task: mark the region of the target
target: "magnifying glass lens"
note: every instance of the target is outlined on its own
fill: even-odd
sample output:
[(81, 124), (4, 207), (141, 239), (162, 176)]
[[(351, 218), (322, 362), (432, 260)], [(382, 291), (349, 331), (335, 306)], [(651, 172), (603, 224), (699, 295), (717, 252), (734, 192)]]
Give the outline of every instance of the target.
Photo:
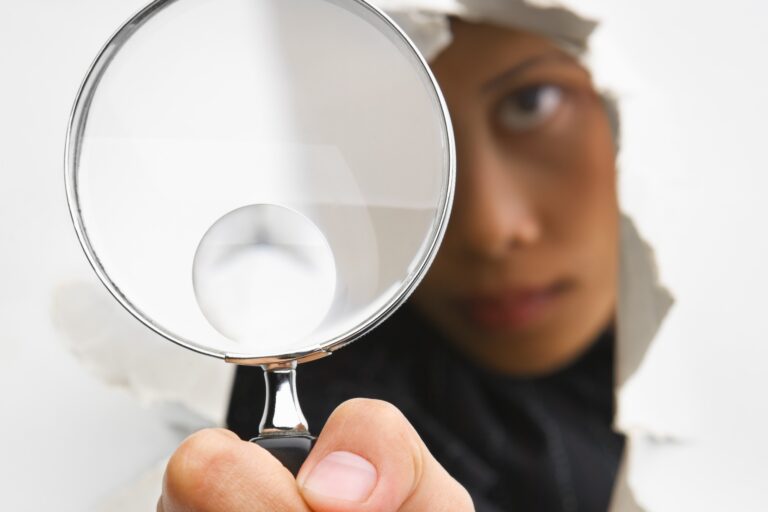
[(75, 105), (68, 138), (67, 183), (71, 212), (85, 251), (103, 283), (131, 313), (162, 336), (198, 352), (246, 364), (327, 354), (371, 329), (399, 306), (414, 288), (434, 256), (446, 225), (453, 185), (453, 141), (444, 103), (427, 66), (411, 43), (386, 16), (361, 0), (155, 0), (122, 27), (103, 49), (86, 78)]

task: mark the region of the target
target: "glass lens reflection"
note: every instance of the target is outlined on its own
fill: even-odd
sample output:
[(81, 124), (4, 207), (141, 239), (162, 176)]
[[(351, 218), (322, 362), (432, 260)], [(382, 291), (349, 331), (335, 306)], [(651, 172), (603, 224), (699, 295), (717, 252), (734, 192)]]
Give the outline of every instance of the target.
[(311, 333), (321, 322), (328, 312), (334, 297), (336, 282), (336, 270), (332, 251), (321, 231), (306, 217), (283, 206), (262, 204), (242, 207), (223, 216), (204, 235), (196, 252), (193, 268), (193, 282), (196, 299), (204, 316), (219, 332), (234, 341), (255, 342), (270, 340), (276, 344), (290, 343)]

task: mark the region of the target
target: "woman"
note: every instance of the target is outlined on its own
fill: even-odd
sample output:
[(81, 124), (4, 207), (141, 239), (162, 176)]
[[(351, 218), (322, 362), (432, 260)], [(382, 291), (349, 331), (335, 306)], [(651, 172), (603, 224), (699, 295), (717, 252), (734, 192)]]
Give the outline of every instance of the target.
[[(570, 53), (548, 38), (513, 29), (451, 19), (453, 42), (431, 62), (451, 112), (457, 141), (458, 181), (452, 220), (437, 259), (409, 304), (366, 339), (301, 371), (304, 411), (314, 428), (324, 425), (319, 441), (297, 478), (298, 484), (262, 449), (238, 440), (232, 432), (208, 431), (193, 436), (178, 449), (168, 466), (160, 510), (468, 510), (525, 510), (548, 511), (606, 510), (623, 442), (610, 428), (613, 414), (613, 324), (617, 283), (618, 211), (615, 187), (615, 150), (608, 112), (588, 73)], [(261, 370), (244, 368), (238, 371), (228, 418), (230, 427), (246, 440), (257, 431), (259, 406), (250, 398), (263, 396)], [(376, 398), (396, 405), (367, 400), (348, 401), (331, 414), (335, 406), (352, 397)]]

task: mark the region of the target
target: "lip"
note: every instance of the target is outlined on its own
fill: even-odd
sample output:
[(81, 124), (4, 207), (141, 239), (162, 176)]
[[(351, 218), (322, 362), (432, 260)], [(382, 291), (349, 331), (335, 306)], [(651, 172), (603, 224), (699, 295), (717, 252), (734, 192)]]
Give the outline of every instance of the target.
[(559, 300), (571, 287), (571, 282), (560, 280), (549, 285), (529, 287), (513, 287), (502, 291), (472, 296), (457, 301), (458, 308), (464, 318), (473, 325), (484, 330), (511, 330), (525, 328), (537, 322), (549, 314)]

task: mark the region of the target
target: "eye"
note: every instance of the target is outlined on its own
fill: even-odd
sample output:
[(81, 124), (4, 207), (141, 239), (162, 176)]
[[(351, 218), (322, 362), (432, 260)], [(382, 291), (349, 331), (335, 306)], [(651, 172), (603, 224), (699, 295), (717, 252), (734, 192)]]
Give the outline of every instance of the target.
[(564, 91), (560, 87), (549, 84), (544, 84), (522, 88), (504, 98), (498, 106), (496, 115), (498, 122), (502, 128), (513, 131), (523, 131), (532, 129), (545, 122), (555, 114), (563, 102)]

